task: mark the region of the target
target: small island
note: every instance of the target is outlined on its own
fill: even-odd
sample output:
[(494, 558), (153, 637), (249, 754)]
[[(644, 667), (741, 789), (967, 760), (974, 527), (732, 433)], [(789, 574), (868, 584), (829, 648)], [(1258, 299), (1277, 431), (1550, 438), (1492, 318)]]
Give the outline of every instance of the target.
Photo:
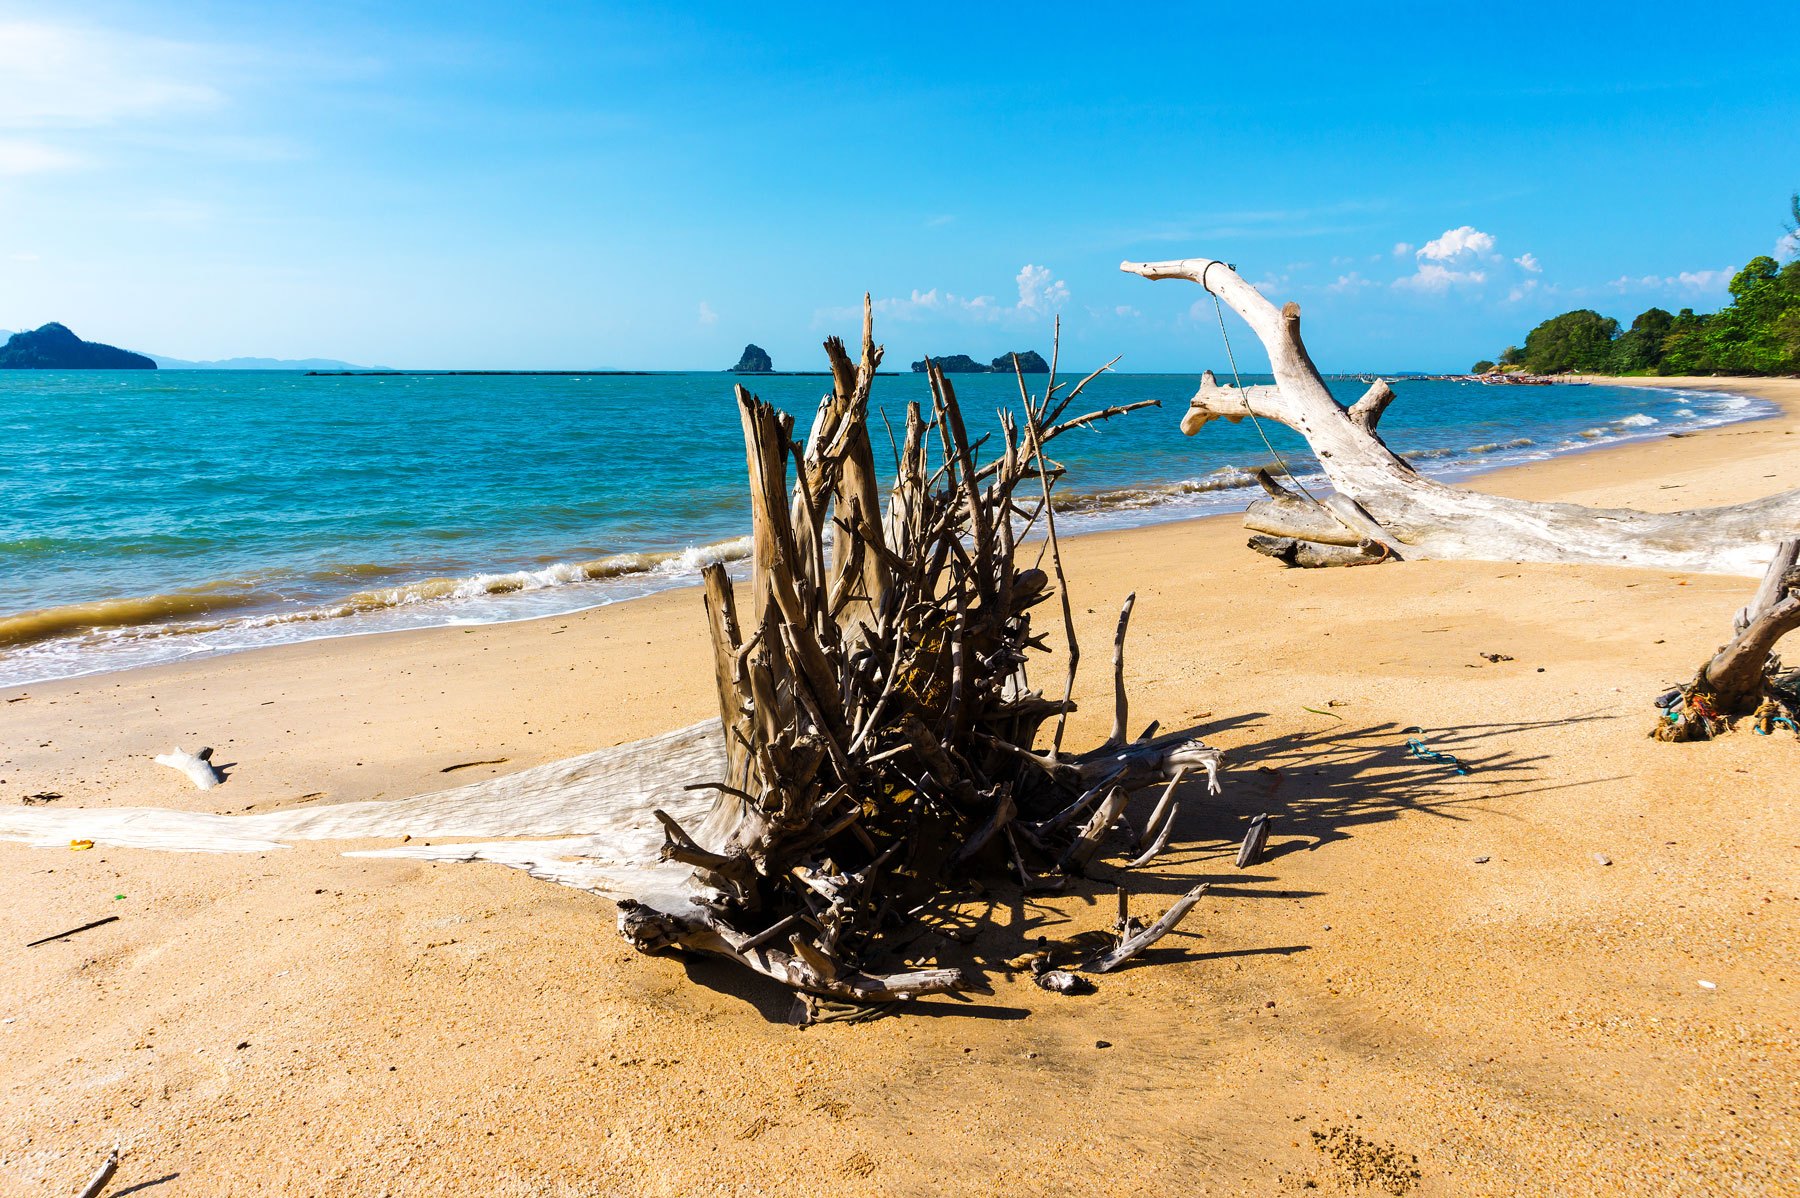
[(770, 354), (753, 343), (746, 346), (737, 364), (731, 368), (731, 373), (772, 373), (774, 368)]
[[(986, 366), (965, 354), (947, 355), (932, 359), (944, 373), (1014, 373), (1014, 357), (1018, 362), (1018, 370), (1024, 373), (1049, 373), (1049, 365), (1041, 355), (1033, 350), (1002, 354)], [(925, 372), (926, 362), (922, 360), (911, 363), (911, 369), (915, 372)]]
[(63, 324), (52, 322), (32, 331), (15, 333), (0, 349), (0, 369), (93, 370), (156, 370), (157, 364), (149, 357), (111, 346), (82, 340)]

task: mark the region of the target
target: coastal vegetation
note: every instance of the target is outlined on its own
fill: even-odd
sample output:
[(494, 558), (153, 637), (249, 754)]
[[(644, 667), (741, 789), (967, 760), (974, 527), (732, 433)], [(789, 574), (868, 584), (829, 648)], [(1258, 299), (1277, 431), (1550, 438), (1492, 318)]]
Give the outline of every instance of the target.
[(1735, 274), (1728, 287), (1733, 302), (1709, 315), (1685, 308), (1674, 314), (1656, 306), (1646, 309), (1623, 331), (1618, 321), (1589, 308), (1578, 309), (1546, 319), (1530, 331), (1523, 346), (1509, 346), (1497, 361), (1475, 362), (1474, 373), (1516, 369), (1535, 374), (1575, 372), (1617, 375), (1694, 375), (1717, 374), (1758, 376), (1800, 373), (1800, 192), (1790, 199), (1791, 223), (1787, 226), (1791, 260), (1784, 266), (1768, 255), (1756, 256)]

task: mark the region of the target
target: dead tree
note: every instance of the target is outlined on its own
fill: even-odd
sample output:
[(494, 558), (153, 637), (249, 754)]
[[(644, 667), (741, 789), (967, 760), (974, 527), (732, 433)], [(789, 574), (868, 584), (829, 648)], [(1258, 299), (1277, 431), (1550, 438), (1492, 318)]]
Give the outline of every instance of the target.
[[(1068, 415), (1092, 375), (1072, 387), (1054, 380), (1034, 398), (1019, 375), (1019, 411), (1000, 413), (997, 434), (971, 438), (950, 380), (929, 363), (930, 411), (911, 403), (894, 450), (894, 479), (883, 511), (868, 426), (870, 391), (881, 359), (866, 301), (861, 356), (854, 362), (836, 337), (824, 343), (834, 377), (804, 444), (794, 439), (792, 418), (737, 386), (747, 454), (754, 545), (746, 603), (720, 566), (706, 570), (703, 588), (728, 755), (724, 777), (696, 783), (719, 793), (707, 819), (691, 829), (662, 813), (665, 858), (692, 865), (700, 890), (692, 907), (671, 912), (628, 901), (620, 905), (620, 931), (643, 950), (682, 949), (719, 953), (803, 993), (865, 1004), (966, 987), (970, 981), (958, 968), (900, 968), (892, 946), (917, 933), (916, 916), (974, 872), (988, 870), (1052, 889), (1091, 862), (1136, 790), (1204, 768), (1215, 790), (1220, 754), (1188, 734), (1128, 739), (1122, 657), (1117, 658), (1114, 733), (1101, 747), (1071, 755), (1061, 748), (1079, 653), (1049, 498), (1063, 468), (1045, 454), (1058, 435), (1147, 405), (1141, 402)], [(1050, 649), (1031, 618), (1052, 597), (1060, 604), (1069, 654), (1058, 694), (1032, 689), (1028, 667)], [(1161, 803), (1144, 839), (1162, 844), (1175, 812)], [(1035, 748), (1041, 727), (1055, 720), (1049, 748)], [(1121, 617), (1114, 655), (1122, 654), (1127, 619)]]
[(1785, 540), (1770, 561), (1752, 601), (1735, 614), (1732, 639), (1702, 666), (1693, 681), (1664, 695), (1658, 702), (1665, 710), (1650, 735), (1669, 742), (1708, 739), (1730, 728), (1737, 717), (1751, 716), (1756, 730), (1768, 735), (1781, 726), (1800, 735), (1800, 668), (1784, 668), (1774, 648), (1782, 637), (1800, 627), (1800, 538)]
[(1151, 279), (1184, 279), (1199, 283), (1244, 319), (1265, 347), (1276, 382), (1273, 386), (1222, 387), (1208, 371), (1180, 426), (1189, 436), (1217, 417), (1235, 422), (1250, 416), (1287, 425), (1306, 439), (1335, 492), (1317, 504), (1262, 474), (1269, 498), (1253, 503), (1245, 524), (1262, 535), (1252, 546), (1297, 565), (1342, 565), (1404, 557), (1611, 564), (1754, 576), (1760, 572), (1777, 542), (1800, 533), (1800, 490), (1737, 505), (1668, 513), (1525, 501), (1454, 487), (1424, 477), (1383, 442), (1376, 427), (1394, 392), (1381, 380), (1348, 409), (1332, 396), (1301, 341), (1299, 305), (1275, 306), (1224, 262), (1199, 258), (1149, 263), (1122, 262), (1121, 269)]

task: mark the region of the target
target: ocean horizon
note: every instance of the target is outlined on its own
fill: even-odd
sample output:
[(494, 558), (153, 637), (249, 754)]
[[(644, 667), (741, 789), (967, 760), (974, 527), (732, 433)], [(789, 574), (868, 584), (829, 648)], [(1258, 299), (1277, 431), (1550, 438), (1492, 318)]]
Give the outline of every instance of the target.
[[(567, 613), (692, 583), (703, 564), (747, 556), (748, 507), (734, 381), (794, 414), (802, 433), (823, 390), (817, 373), (641, 372), (374, 372), (161, 370), (153, 372), (4, 372), (0, 389), (0, 688), (295, 641), (443, 625), (492, 623)], [(1318, 475), (1305, 443), (1283, 426), (1215, 423), (1191, 439), (1176, 427), (1199, 375), (1104, 373), (1084, 393), (1092, 408), (1149, 399), (1163, 402), (1059, 440), (1058, 530), (1067, 535), (1239, 510), (1257, 493), (1250, 472), (1283, 462), (1310, 485)], [(1454, 380), (1401, 381), (1381, 432), (1396, 450), (1428, 474), (1456, 476), (1650, 435), (1698, 429), (1769, 414), (1771, 404), (1739, 395), (1618, 386), (1494, 387)], [(1018, 403), (1018, 380), (1007, 374), (952, 375), (974, 437), (995, 427), (995, 411)], [(906, 401), (926, 401), (925, 375), (900, 371), (876, 384), (874, 404), (898, 430)], [(1344, 376), (1330, 386), (1349, 403), (1366, 385)], [(878, 464), (892, 459), (876, 418)]]

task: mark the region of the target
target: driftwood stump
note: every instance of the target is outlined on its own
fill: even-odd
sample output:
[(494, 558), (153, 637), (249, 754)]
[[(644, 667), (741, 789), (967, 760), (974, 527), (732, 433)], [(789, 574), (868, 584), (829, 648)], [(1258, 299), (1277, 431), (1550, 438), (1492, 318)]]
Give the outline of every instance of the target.
[(1780, 638), (1800, 627), (1800, 538), (1784, 541), (1777, 549), (1751, 602), (1735, 614), (1732, 639), (1703, 665), (1692, 682), (1663, 696), (1658, 703), (1665, 711), (1650, 733), (1656, 739), (1675, 742), (1708, 739), (1731, 728), (1738, 717), (1751, 716), (1756, 731), (1769, 735), (1780, 728), (1800, 735), (1800, 668), (1785, 668), (1774, 650)]
[[(870, 392), (881, 360), (866, 299), (860, 360), (835, 337), (825, 343), (833, 380), (804, 443), (795, 439), (792, 418), (736, 387), (746, 446), (753, 532), (751, 574), (744, 601), (721, 566), (706, 570), (703, 590), (728, 757), (725, 777), (696, 782), (719, 793), (705, 822), (688, 829), (662, 813), (665, 858), (692, 865), (700, 888), (695, 905), (677, 912), (621, 903), (620, 931), (643, 951), (694, 950), (721, 954), (805, 994), (866, 1004), (967, 987), (971, 980), (956, 968), (899, 969), (892, 946), (917, 931), (916, 916), (973, 873), (1017, 874), (1022, 886), (1054, 886), (1091, 863), (1137, 790), (1162, 782), (1170, 794), (1148, 823), (1146, 862), (1167, 840), (1174, 786), (1184, 771), (1204, 769), (1215, 792), (1221, 755), (1189, 734), (1128, 739), (1122, 650), (1131, 601), (1120, 619), (1115, 649), (1114, 734), (1092, 751), (1068, 755), (1061, 747), (1079, 653), (1049, 499), (1064, 470), (1045, 453), (1059, 435), (1147, 405), (1137, 403), (1068, 415), (1092, 375), (1071, 387), (1051, 377), (1042, 396), (1029, 396), (1021, 373), (1019, 410), (1000, 414), (998, 434), (971, 439), (951, 381), (929, 362), (930, 410), (909, 404), (884, 511), (868, 425)], [(1031, 686), (1029, 665), (1050, 651), (1032, 616), (1052, 598), (1060, 605), (1069, 652), (1059, 692), (1048, 696)], [(1159, 936), (1194, 904), (1192, 894), (1157, 927)], [(1055, 720), (1049, 748), (1034, 747), (1043, 725)]]

